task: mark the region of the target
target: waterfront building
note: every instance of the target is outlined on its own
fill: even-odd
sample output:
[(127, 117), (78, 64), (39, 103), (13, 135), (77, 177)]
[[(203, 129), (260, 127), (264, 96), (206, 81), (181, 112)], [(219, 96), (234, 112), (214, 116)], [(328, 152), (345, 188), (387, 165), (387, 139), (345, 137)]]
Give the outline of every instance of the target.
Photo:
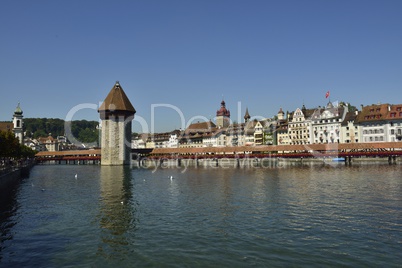
[(265, 119), (257, 122), (256, 123), (254, 127), (254, 145), (272, 145), (274, 140), (274, 134), (276, 122), (271, 119)]
[(131, 148), (139, 149), (143, 149), (146, 148), (146, 139), (147, 141), (148, 134), (146, 134), (142, 133), (137, 136), (132, 138), (131, 143)]
[(216, 126), (219, 128), (227, 128), (230, 124), (230, 111), (227, 109), (226, 108), (225, 102), (226, 101), (222, 100), (220, 109), (216, 112)]
[(20, 109), (20, 104), (19, 102), (14, 112), (13, 119), (13, 131), (20, 144), (23, 144), (24, 137), (23, 128), (23, 112), (21, 108)]
[(216, 125), (211, 121), (207, 121), (209, 122), (199, 122), (190, 124), (187, 128), (182, 134), (179, 139), (179, 148), (187, 148), (200, 147), (204, 147), (203, 138), (204, 136), (209, 135), (217, 129)]
[(257, 121), (254, 127), (254, 145), (263, 145), (264, 143), (264, 129), (262, 123), (263, 122)]
[(386, 118), (387, 127), (386, 128), (388, 129), (387, 136), (388, 134), (387, 140), (392, 142), (397, 141), (402, 141), (402, 104), (398, 104), (396, 105), (389, 105), (388, 110), (388, 112)]
[(288, 119), (288, 132), (290, 144), (294, 145), (301, 144), (311, 144), (311, 116), (315, 110), (313, 109), (306, 109), (305, 105), (303, 104), (302, 108), (297, 108), (293, 113), (289, 114)]
[(281, 107), (277, 114), (277, 118), (275, 130), (273, 137), (273, 144), (278, 145), (286, 145), (290, 144), (291, 141), (289, 137), (288, 130), (288, 122), (286, 117), (285, 119), (285, 114), (282, 109)]
[(173, 130), (175, 131), (160, 133), (152, 133), (142, 136), (145, 137), (146, 148), (177, 148), (178, 142), (178, 137), (180, 134), (180, 130)]
[(361, 138), (360, 135), (361, 131), (360, 130), (360, 125), (356, 124), (356, 119), (358, 115), (358, 110), (354, 111), (348, 111), (341, 125), (340, 136), (340, 143), (356, 143), (360, 142)]
[(345, 118), (348, 111), (347, 106), (343, 105), (334, 105), (329, 101), (328, 104), (323, 108), (320, 107), (315, 110), (311, 116), (311, 121), (312, 133), (310, 143), (316, 144), (319, 143), (340, 143), (340, 137), (341, 125)]
[(245, 124), (243, 123), (237, 124), (239, 123), (234, 123), (236, 124), (232, 124), (227, 128), (226, 133), (226, 142), (227, 146), (244, 146), (245, 144), (245, 139), (244, 130)]
[[(243, 118), (244, 118), (244, 123), (234, 123), (230, 125), (229, 126), (226, 131), (226, 145), (229, 146), (245, 146), (246, 144), (246, 132), (251, 132), (254, 130), (250, 130), (250, 125), (254, 128), (254, 124), (250, 124), (249, 123), (251, 121), (249, 121), (251, 117), (249, 113), (248, 108), (246, 108), (245, 114)], [(252, 142), (254, 142), (254, 137), (252, 137)]]
[(40, 151), (46, 151), (46, 149), (45, 145), (41, 144), (37, 139), (25, 138), (24, 141), (24, 145), (34, 150), (39, 152)]
[(53, 138), (51, 135), (51, 133), (50, 132), (48, 137), (38, 137), (37, 141), (39, 142), (38, 147), (41, 149), (38, 151), (59, 151), (60, 149), (59, 145), (60, 145), (58, 140)]
[(360, 127), (362, 140), (360, 142), (381, 142), (388, 141), (388, 127), (386, 123), (386, 119), (388, 111), (389, 104), (374, 104), (367, 106), (362, 106), (361, 111), (357, 117), (357, 123)]
[(247, 146), (254, 146), (255, 144), (255, 134), (254, 136), (255, 131), (255, 127), (258, 122), (257, 120), (251, 120), (253, 121), (249, 121), (245, 124), (244, 131), (244, 141), (245, 141), (244, 145)]
[(179, 143), (179, 139), (178, 138), (180, 134), (180, 132), (179, 130), (179, 134), (175, 133), (171, 133), (169, 138), (168, 145), (167, 147), (170, 148), (178, 148)]
[(362, 110), (357, 119), (357, 123), (359, 124), (361, 131), (362, 142), (389, 142), (398, 141), (402, 140), (402, 104), (393, 105), (387, 104), (375, 104), (367, 106), (362, 106)]
[(131, 161), (130, 157), (131, 153), (131, 139), (132, 121), (136, 112), (136, 111), (125, 93), (118, 81), (117, 81), (98, 110), (102, 121), (101, 140), (101, 152), (102, 156), (101, 161), (101, 165), (128, 165)]

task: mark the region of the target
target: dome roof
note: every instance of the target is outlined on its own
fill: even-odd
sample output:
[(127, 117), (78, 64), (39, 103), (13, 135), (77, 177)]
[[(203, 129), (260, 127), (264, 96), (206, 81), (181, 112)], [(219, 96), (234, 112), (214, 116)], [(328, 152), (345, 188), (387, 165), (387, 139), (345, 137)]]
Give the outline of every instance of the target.
[(216, 116), (223, 116), (230, 117), (230, 111), (226, 109), (225, 105), (225, 101), (223, 99), (221, 103), (221, 108), (217, 111)]
[(20, 108), (20, 104), (19, 102), (14, 112), (14, 114), (18, 115), (22, 115), (23, 113), (22, 109)]

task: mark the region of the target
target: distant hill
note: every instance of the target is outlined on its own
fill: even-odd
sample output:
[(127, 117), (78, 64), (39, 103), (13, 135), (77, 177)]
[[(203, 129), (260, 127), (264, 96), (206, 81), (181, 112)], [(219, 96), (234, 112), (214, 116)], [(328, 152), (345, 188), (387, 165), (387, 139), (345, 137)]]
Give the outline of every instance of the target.
[[(55, 118), (24, 118), (24, 130), (27, 137), (37, 138), (38, 137), (45, 137), (49, 135), (55, 138), (58, 136), (63, 136), (65, 133), (64, 125), (65, 127), (65, 121), (61, 119)], [(98, 131), (96, 128), (99, 123), (97, 121), (77, 120), (72, 120), (71, 123), (71, 131), (74, 137), (83, 142), (96, 142), (98, 139)]]

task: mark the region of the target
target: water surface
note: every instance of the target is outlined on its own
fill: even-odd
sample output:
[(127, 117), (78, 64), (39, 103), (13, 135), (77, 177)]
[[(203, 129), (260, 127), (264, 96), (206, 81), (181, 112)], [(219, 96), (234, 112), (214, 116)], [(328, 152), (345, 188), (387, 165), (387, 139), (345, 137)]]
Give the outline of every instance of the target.
[(0, 224), (0, 266), (60, 267), (137, 266), (164, 267), (281, 266), (373, 266), (401, 267), (402, 258), (402, 182), (400, 165), (346, 166), (309, 166), (278, 168), (188, 168), (184, 173), (182, 169), (159, 169), (155, 171), (117, 167), (52, 165), (34, 166), (29, 178), (23, 180), (19, 186), (2, 196)]

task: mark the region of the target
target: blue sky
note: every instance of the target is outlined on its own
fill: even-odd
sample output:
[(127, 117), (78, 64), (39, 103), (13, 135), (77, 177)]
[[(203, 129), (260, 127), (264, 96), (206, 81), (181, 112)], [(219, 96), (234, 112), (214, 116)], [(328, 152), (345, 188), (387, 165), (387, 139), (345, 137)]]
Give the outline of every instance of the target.
[[(223, 97), (232, 114), (231, 119), (238, 121), (238, 113), (243, 116), (247, 106), (251, 116), (272, 117), (280, 109), (292, 111), (304, 103), (309, 109), (326, 103), (325, 94), (330, 89), (332, 101), (346, 101), (356, 106), (378, 103), (402, 103), (402, 0), (357, 0), (331, 1), (321, 0), (273, 1), (265, 0), (239, 1), (235, 0), (175, 1), (16, 1), (2, 0), (0, 4), (0, 121), (10, 120), (17, 103), (21, 102), (25, 117), (65, 118), (74, 107), (89, 107), (73, 114), (72, 119), (98, 120), (98, 113), (92, 108), (104, 99), (118, 79), (137, 111), (137, 116), (151, 126), (151, 108), (157, 104), (167, 104), (178, 108), (184, 115), (186, 124), (194, 117), (214, 118)], [(169, 131), (181, 126), (180, 115), (170, 107), (154, 109), (154, 131)], [(134, 131), (141, 131), (139, 122), (134, 122)]]

